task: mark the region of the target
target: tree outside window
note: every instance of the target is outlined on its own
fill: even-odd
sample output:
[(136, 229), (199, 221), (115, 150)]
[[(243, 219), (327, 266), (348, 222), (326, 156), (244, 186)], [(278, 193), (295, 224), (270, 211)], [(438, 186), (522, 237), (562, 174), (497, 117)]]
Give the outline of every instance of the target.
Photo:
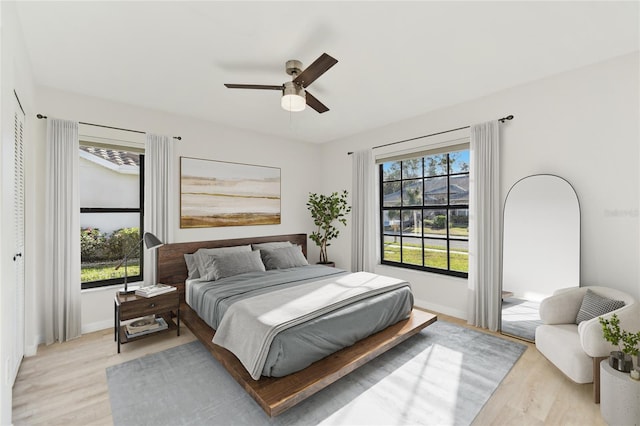
[(469, 150), (465, 149), (389, 162), (380, 164), (380, 218), (382, 263), (456, 276), (466, 277), (468, 272), (469, 160)]

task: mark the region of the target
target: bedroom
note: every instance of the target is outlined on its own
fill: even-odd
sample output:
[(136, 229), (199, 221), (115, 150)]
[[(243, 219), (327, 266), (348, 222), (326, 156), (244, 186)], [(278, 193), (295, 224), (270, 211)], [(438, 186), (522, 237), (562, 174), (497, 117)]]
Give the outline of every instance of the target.
[[(638, 212), (640, 189), (638, 138), (638, 11), (636, 2), (599, 7), (576, 3), (560, 6), (553, 14), (538, 10), (541, 19), (552, 19), (549, 31), (571, 22), (573, 35), (567, 39), (544, 37), (508, 13), (506, 4), (492, 7), (505, 24), (519, 22), (524, 28), (519, 41), (529, 40), (528, 45), (516, 45), (516, 40), (497, 39), (487, 55), (500, 55), (503, 65), (522, 64), (511, 69), (511, 79), (499, 80), (489, 87), (448, 83), (446, 89), (432, 89), (423, 106), (409, 96), (402, 101), (415, 107), (402, 117), (394, 93), (394, 82), (429, 68), (430, 57), (402, 51), (407, 57), (393, 56), (392, 67), (381, 57), (371, 65), (386, 71), (383, 99), (360, 98), (359, 102), (379, 105), (365, 110), (367, 117), (354, 113), (359, 107), (346, 101), (362, 96), (375, 81), (356, 81), (356, 75), (341, 75), (355, 63), (372, 61), (364, 49), (356, 49), (340, 54), (345, 35), (328, 20), (306, 29), (304, 20), (299, 24), (300, 39), (289, 40), (291, 32), (266, 28), (267, 22), (256, 23), (255, 30), (275, 33), (258, 44), (265, 52), (243, 55), (242, 49), (225, 59), (216, 60), (207, 55), (191, 65), (210, 73), (204, 93), (193, 89), (188, 76), (160, 88), (176, 92), (171, 99), (189, 111), (215, 110), (222, 118), (210, 118), (160, 109), (161, 94), (148, 93), (139, 105), (110, 98), (110, 92), (136, 92), (138, 83), (126, 79), (92, 77), (90, 70), (101, 62), (88, 62), (81, 83), (89, 88), (56, 87), (49, 80), (55, 72), (31, 57), (35, 39), (25, 40), (20, 23), (20, 5), (2, 2), (2, 114), (3, 144), (13, 124), (8, 116), (16, 89), (27, 115), (26, 176), (27, 231), (25, 333), (25, 354), (33, 354), (43, 339), (40, 290), (44, 279), (44, 253), (41, 242), (45, 221), (44, 215), (45, 149), (45, 122), (34, 119), (36, 114), (181, 136), (176, 155), (271, 166), (282, 168), (282, 224), (240, 228), (174, 229), (174, 242), (307, 232), (313, 228), (304, 205), (308, 192), (325, 192), (351, 188), (350, 161), (347, 152), (498, 118), (510, 113), (516, 117), (502, 128), (501, 199), (513, 183), (523, 176), (539, 173), (559, 174), (571, 181), (580, 197), (582, 218), (581, 275), (582, 285), (605, 285), (640, 297), (639, 277)], [(260, 93), (238, 93), (223, 88), (222, 83), (271, 83), (284, 80), (283, 61), (296, 56), (305, 63), (311, 61), (325, 50), (341, 61), (316, 83), (314, 93), (333, 110), (322, 115), (306, 110), (300, 115), (281, 113), (277, 98)], [(417, 306), (460, 318), (466, 318), (467, 284), (464, 279), (381, 266), (375, 272), (404, 278), (413, 283)], [(113, 326), (112, 290), (82, 292), (82, 328), (84, 334)], [(339, 267), (350, 268), (350, 232), (348, 227), (329, 249)], [(3, 357), (11, 340), (11, 291), (2, 286), (3, 325), (1, 346)], [(142, 52), (131, 52), (132, 68), (126, 68), (128, 73), (153, 73)], [(7, 246), (3, 221), (2, 276), (5, 283), (14, 250)], [(93, 46), (108, 61), (125, 61), (124, 51)], [(386, 49), (397, 49), (398, 37), (381, 31), (377, 40)], [(368, 11), (369, 19), (383, 19), (365, 2), (347, 16), (364, 25), (354, 17), (361, 8)], [(10, 391), (3, 382), (2, 421), (10, 410)], [(599, 16), (610, 25), (604, 31), (594, 33), (592, 21)], [(217, 37), (212, 55), (230, 50), (222, 37)], [(475, 65), (492, 72), (491, 61), (475, 56)], [(30, 25), (37, 25), (46, 13), (42, 8)], [(520, 17), (534, 11), (508, 9)], [(348, 81), (352, 84), (338, 93), (331, 91)], [(310, 244), (310, 260), (318, 257), (317, 249)], [(75, 29), (87, 31), (91, 23), (86, 21)], [(252, 129), (240, 128), (243, 121), (254, 123)], [(396, 66), (403, 59), (409, 61), (406, 69)], [(334, 133), (346, 123), (348, 132)], [(556, 54), (553, 64), (546, 55)], [(503, 29), (508, 35), (515, 25)], [(162, 23), (172, 28), (171, 20)]]

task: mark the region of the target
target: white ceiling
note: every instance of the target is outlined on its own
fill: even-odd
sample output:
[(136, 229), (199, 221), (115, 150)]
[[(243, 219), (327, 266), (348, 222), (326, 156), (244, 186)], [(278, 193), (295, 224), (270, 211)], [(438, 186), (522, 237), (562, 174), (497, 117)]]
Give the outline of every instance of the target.
[[(194, 117), (292, 139), (313, 142), (326, 142), (495, 92), (518, 84), (639, 50), (639, 2), (294, 2), (59, 2), (19, 2), (17, 8), (37, 84), (73, 92)], [(306, 67), (324, 51), (340, 61), (309, 87), (310, 92), (331, 109), (322, 115), (309, 108), (299, 114), (282, 111), (278, 91), (226, 89), (222, 83), (281, 84), (290, 79), (283, 69), (287, 59), (299, 59)]]

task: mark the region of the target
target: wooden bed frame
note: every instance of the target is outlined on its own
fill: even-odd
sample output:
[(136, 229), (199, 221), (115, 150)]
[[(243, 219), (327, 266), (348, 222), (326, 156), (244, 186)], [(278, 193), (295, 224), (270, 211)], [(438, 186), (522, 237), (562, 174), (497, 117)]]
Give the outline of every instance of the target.
[(236, 239), (167, 244), (158, 249), (157, 276), (159, 282), (177, 286), (181, 294), (181, 319), (195, 335), (234, 378), (256, 401), (269, 416), (275, 416), (296, 405), (367, 362), (409, 338), (437, 320), (437, 315), (414, 309), (409, 319), (401, 321), (381, 331), (314, 363), (301, 371), (280, 378), (262, 377), (258, 380), (253, 380), (237, 358), (230, 352), (212, 342), (215, 331), (204, 322), (184, 301), (184, 283), (187, 277), (187, 270), (183, 254), (193, 253), (200, 248), (211, 248), (279, 241), (290, 241), (301, 246), (304, 254), (307, 255), (306, 245), (307, 239), (306, 233), (274, 236)]

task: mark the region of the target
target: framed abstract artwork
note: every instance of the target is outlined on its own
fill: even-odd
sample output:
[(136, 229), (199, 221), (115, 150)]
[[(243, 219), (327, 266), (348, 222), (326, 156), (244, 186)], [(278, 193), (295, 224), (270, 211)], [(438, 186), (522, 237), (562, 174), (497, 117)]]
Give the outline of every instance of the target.
[(279, 168), (184, 157), (180, 157), (180, 228), (187, 228), (262, 225), (281, 224), (281, 172)]

